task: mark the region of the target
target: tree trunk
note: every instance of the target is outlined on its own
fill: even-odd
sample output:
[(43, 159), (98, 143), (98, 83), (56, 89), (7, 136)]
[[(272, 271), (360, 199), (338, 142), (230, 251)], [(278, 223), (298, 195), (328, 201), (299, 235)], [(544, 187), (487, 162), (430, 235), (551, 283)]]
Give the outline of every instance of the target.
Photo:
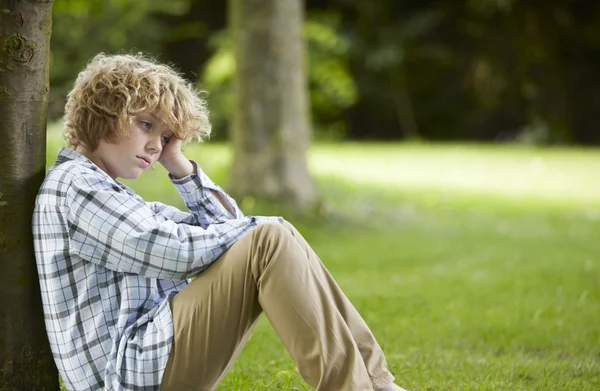
[(41, 390), (59, 390), (58, 375), (51, 356), (44, 323), (39, 283), (34, 256), (31, 221), (35, 197), (45, 174), (46, 113), (48, 89), (49, 42), (51, 33), (52, 0), (0, 0), (2, 12), (0, 23), (0, 137), (2, 149), (0, 156), (0, 390), (6, 391)]
[(313, 180), (308, 172), (306, 155), (310, 142), (310, 134), (304, 52), (304, 43), (302, 35), (303, 5), (302, 0), (230, 0), (230, 23), (234, 35), (237, 70), (234, 83), (236, 101), (232, 128), (232, 137), (234, 148), (234, 162), (229, 187), (233, 196), (240, 198), (250, 196), (278, 201), (298, 212), (305, 212), (319, 205), (320, 195)]
[(413, 141), (420, 139), (419, 131), (414, 112), (406, 76), (404, 61), (401, 61), (396, 68), (392, 68), (389, 72), (390, 76), (390, 85), (392, 92), (397, 119), (405, 139)]

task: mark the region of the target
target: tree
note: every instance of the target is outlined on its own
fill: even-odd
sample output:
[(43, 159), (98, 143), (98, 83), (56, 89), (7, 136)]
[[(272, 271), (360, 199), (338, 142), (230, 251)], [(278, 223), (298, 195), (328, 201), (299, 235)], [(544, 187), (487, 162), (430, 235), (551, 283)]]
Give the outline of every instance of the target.
[(0, 0), (0, 5), (3, 11), (0, 27), (0, 138), (3, 142), (0, 157), (0, 280), (0, 373), (0, 390), (6, 391), (39, 390), (57, 390), (59, 385), (56, 370), (51, 356), (44, 325), (39, 284), (34, 257), (31, 221), (35, 197), (45, 173), (46, 110), (48, 93), (49, 45), (52, 22), (52, 0)]
[(234, 160), (230, 185), (231, 193), (237, 197), (251, 196), (279, 201), (298, 212), (308, 211), (318, 205), (320, 196), (315, 184), (308, 171), (306, 156), (310, 141), (304, 50), (302, 35), (303, 6), (301, 0), (230, 0), (230, 22), (233, 32), (237, 70), (234, 80), (235, 99), (232, 138), (234, 149)]

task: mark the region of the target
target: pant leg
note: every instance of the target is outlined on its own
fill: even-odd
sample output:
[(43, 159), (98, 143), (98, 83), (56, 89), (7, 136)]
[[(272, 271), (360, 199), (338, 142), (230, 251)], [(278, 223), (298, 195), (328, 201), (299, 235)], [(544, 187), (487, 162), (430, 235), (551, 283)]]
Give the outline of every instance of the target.
[(247, 233), (213, 265), (174, 298), (172, 304), (175, 332), (173, 350), (163, 379), (163, 391), (212, 390), (223, 376), (243, 344), (262, 308), (295, 361), (303, 378), (318, 391), (339, 390), (360, 391), (373, 389), (367, 368), (349, 327), (337, 306), (341, 297), (332, 297), (332, 288), (324, 286), (323, 272), (313, 260), (308, 259), (306, 252), (288, 229), (279, 224), (264, 224)]
[(284, 225), (289, 231), (305, 252), (307, 257), (319, 272), (319, 277), (323, 285), (328, 291), (328, 295), (334, 298), (338, 309), (349, 329), (357, 345), (371, 379), (374, 389), (377, 390), (393, 382), (394, 378), (388, 369), (384, 353), (375, 338), (365, 321), (345, 295), (339, 286), (315, 252), (300, 233), (293, 225), (286, 221)]
[(305, 380), (318, 391), (372, 391), (373, 389), (367, 369), (352, 335), (337, 306), (340, 299), (331, 295), (322, 278), (321, 272), (308, 258), (305, 251), (287, 228), (281, 225), (261, 226), (257, 229), (257, 236), (270, 238), (277, 237), (277, 242), (270, 239), (257, 240), (257, 243), (266, 243), (264, 250), (272, 260), (259, 278), (259, 300), (270, 322), (295, 361), (299, 371)]
[(212, 265), (200, 274), (186, 287), (172, 299), (171, 305), (174, 327), (174, 341), (162, 382), (161, 391), (187, 391), (213, 390), (223, 378), (244, 346), (262, 311), (258, 299), (258, 291), (249, 261), (249, 252), (252, 237), (248, 234), (243, 237)]

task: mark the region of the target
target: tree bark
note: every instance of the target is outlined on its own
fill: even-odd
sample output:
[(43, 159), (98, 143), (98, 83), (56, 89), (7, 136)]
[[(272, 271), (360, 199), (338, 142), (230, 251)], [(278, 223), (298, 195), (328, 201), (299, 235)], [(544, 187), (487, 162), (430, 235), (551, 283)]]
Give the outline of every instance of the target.
[(51, 33), (52, 0), (0, 0), (1, 15), (0, 20), (0, 137), (2, 149), (0, 155), (0, 270), (0, 390), (6, 391), (41, 390), (59, 390), (58, 375), (50, 351), (44, 323), (39, 285), (33, 248), (31, 220), (36, 194), (45, 174), (46, 114), (48, 91), (49, 42)]
[(234, 161), (229, 187), (232, 194), (238, 198), (250, 196), (278, 201), (298, 212), (305, 212), (320, 205), (320, 196), (316, 186), (308, 171), (306, 154), (310, 143), (310, 133), (304, 53), (304, 43), (302, 35), (303, 5), (302, 0), (231, 0), (229, 4), (230, 24), (233, 31), (237, 69), (234, 81), (236, 102), (232, 127), (232, 139), (234, 147)]

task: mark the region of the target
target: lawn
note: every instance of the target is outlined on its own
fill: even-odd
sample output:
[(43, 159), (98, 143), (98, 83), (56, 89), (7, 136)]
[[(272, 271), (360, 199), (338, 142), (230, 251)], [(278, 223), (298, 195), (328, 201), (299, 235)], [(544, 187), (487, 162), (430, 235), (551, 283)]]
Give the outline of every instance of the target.
[[(390, 368), (406, 390), (600, 390), (600, 180), (600, 155), (597, 150), (509, 146), (347, 143), (343, 144), (318, 144), (310, 151), (310, 166), (324, 194), (326, 218), (322, 220), (285, 216), (298, 226), (371, 327), (386, 352)], [(263, 318), (242, 354), (218, 390), (308, 390), (268, 322)], [(226, 145), (209, 143), (199, 146), (186, 146), (186, 155), (197, 160), (214, 181), (226, 185), (227, 171), (232, 157)], [(159, 200), (184, 207), (161, 167), (128, 184), (148, 200)], [(279, 212), (247, 198), (240, 203), (247, 214), (278, 214)], [(54, 130), (49, 136), (48, 161), (53, 162), (59, 142)]]

